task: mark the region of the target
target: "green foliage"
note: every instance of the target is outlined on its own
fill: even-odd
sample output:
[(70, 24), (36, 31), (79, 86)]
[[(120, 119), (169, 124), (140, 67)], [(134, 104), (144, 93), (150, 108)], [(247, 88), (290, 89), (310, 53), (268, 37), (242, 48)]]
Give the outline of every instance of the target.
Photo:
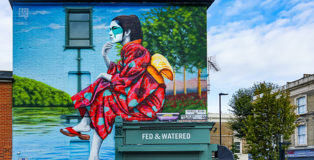
[[(241, 138), (245, 137), (245, 133), (247, 133), (247, 129), (244, 123), (247, 119), (249, 115), (252, 115), (252, 111), (253, 107), (251, 102), (253, 101), (254, 93), (254, 92), (259, 86), (259, 84), (255, 84), (252, 86), (253, 87), (240, 89), (234, 93), (229, 103), (229, 105), (231, 108), (231, 112), (233, 113), (234, 117), (231, 122), (229, 122), (230, 129), (234, 131), (236, 131), (235, 136), (239, 138)], [(268, 87), (274, 88), (278, 88), (279, 87), (272, 83), (262, 83), (264, 84)]]
[(13, 91), (13, 105), (19, 107), (36, 107), (34, 106), (43, 107), (50, 107), (55, 106), (53, 107), (73, 106), (72, 101), (70, 95), (60, 90), (54, 88), (44, 83), (31, 79), (14, 75), (13, 78), (14, 78)]
[(207, 8), (202, 6), (197, 6), (193, 7), (187, 6), (170, 6), (166, 7), (158, 8), (151, 9), (151, 11), (144, 14), (142, 19), (143, 41), (143, 46), (147, 48), (152, 54), (159, 53), (165, 56), (173, 67), (178, 70), (181, 67), (185, 67), (188, 71), (192, 72), (193, 67), (201, 68), (205, 68), (207, 63), (206, 62), (206, 47), (207, 43), (206, 38), (206, 12)]
[(244, 121), (247, 119), (248, 115), (251, 115), (252, 107), (251, 100), (252, 102), (253, 96), (253, 88), (248, 88), (250, 89), (240, 89), (234, 94), (233, 95), (231, 101), (230, 100), (229, 105), (232, 109), (230, 110), (233, 114), (236, 117), (229, 123), (230, 128), (235, 131), (236, 131), (235, 136), (241, 138), (243, 138), (244, 137), (247, 130), (244, 124)]
[(289, 140), (292, 133), (293, 133), (296, 126), (295, 122), (297, 118), (295, 112), (295, 106), (290, 103), (289, 96), (289, 92), (285, 90), (281, 90), (274, 85), (265, 83), (260, 83), (253, 87), (254, 94), (256, 98), (253, 102), (252, 100), (250, 105), (251, 109), (251, 112), (243, 122), (245, 126), (243, 130), (244, 134), (244, 138), (247, 140), (249, 152), (253, 157), (253, 159), (258, 160), (270, 159), (274, 160), (278, 159), (278, 145), (279, 135), (283, 135), (284, 140)]
[(116, 59), (116, 63), (118, 63), (119, 60), (120, 62), (121, 58), (120, 59), (121, 55), (121, 51), (123, 47), (120, 43), (116, 43), (115, 48), (117, 51), (117, 57), (118, 57), (120, 58)]

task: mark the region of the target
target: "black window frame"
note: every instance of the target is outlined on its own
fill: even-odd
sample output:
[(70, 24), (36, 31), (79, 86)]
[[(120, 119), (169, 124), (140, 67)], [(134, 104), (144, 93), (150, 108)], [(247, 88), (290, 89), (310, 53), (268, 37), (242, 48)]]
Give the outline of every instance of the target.
[[(65, 8), (66, 15), (66, 19), (65, 36), (65, 49), (80, 49), (78, 48), (87, 49), (92, 49), (94, 48), (93, 43), (93, 28), (92, 17), (92, 13), (93, 11), (91, 7), (87, 8)], [(79, 21), (73, 20), (70, 22), (89, 22), (89, 38), (80, 38), (70, 39), (70, 24), (69, 14), (72, 13), (89, 13), (89, 20), (87, 21)], [(70, 40), (76, 40), (74, 39), (79, 40), (89, 40), (90, 42), (88, 46), (71, 46), (70, 44)]]

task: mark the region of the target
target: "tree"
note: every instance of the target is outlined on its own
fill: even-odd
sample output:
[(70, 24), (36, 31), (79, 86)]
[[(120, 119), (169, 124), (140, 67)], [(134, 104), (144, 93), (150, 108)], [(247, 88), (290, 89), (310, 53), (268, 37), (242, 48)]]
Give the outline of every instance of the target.
[(290, 103), (289, 96), (289, 92), (278, 88), (274, 85), (268, 85), (264, 82), (254, 86), (254, 94), (257, 98), (251, 102), (252, 108), (251, 114), (248, 115), (246, 120), (244, 120), (244, 124), (246, 129), (245, 131), (244, 137), (249, 145), (248, 150), (255, 160), (262, 160), (267, 159), (274, 160), (278, 159), (279, 143), (279, 135), (282, 135), (285, 140), (289, 140), (292, 133), (293, 133), (296, 126), (295, 122), (297, 118), (295, 112), (295, 106)]
[[(249, 115), (252, 115), (252, 112), (253, 108), (252, 103), (255, 91), (259, 88), (259, 84), (254, 84), (252, 87), (248, 88), (243, 88), (236, 91), (233, 95), (229, 103), (229, 106), (231, 106), (231, 112), (234, 116), (234, 117), (231, 122), (229, 122), (230, 129), (234, 131), (236, 131), (235, 136), (239, 138), (243, 138), (245, 137), (245, 133), (247, 133), (247, 129), (244, 123), (246, 119), (247, 119)], [(274, 88), (278, 88), (278, 86), (272, 83), (264, 83), (266, 82), (262, 83), (265, 84), (267, 88), (268, 87)]]
[(245, 89), (240, 89), (234, 94), (233, 94), (232, 98), (229, 103), (232, 109), (230, 110), (233, 114), (234, 115), (234, 119), (229, 123), (230, 128), (234, 131), (236, 131), (235, 136), (239, 138), (243, 138), (244, 137), (247, 130), (244, 124), (244, 123), (248, 116), (252, 114), (252, 106), (251, 102), (253, 99), (254, 92), (253, 89), (254, 89), (252, 86), (251, 88)]
[(183, 67), (184, 79), (184, 92), (186, 93), (186, 85), (185, 73), (186, 71), (193, 72), (193, 67), (201, 69), (206, 67), (206, 12), (207, 8), (199, 6), (200, 7), (187, 7), (170, 6), (168, 7), (164, 7), (151, 9), (150, 12), (143, 14), (142, 22), (143, 38), (143, 45), (152, 53), (159, 53), (165, 56), (173, 67), (177, 73), (181, 67)]

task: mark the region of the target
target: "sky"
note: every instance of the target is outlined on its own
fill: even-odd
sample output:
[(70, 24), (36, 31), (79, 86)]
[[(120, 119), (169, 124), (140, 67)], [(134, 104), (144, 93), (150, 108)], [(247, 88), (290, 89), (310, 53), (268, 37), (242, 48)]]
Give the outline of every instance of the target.
[[(286, 82), (297, 80), (307, 73), (313, 73), (314, 65), (313, 61), (314, 59), (314, 1), (306, 0), (253, 0), (249, 1), (245, 0), (216, 0), (207, 11), (207, 18), (208, 56), (215, 56), (218, 65), (220, 69), (220, 72), (210, 71), (210, 92), (208, 96), (208, 111), (214, 113), (218, 113), (218, 94), (222, 92), (230, 94), (222, 97), (222, 112), (226, 113), (230, 112), (230, 108), (228, 104), (232, 95), (237, 90), (241, 88), (247, 88), (256, 83), (265, 81), (274, 83), (285, 86)], [(0, 1), (0, 58), (0, 70), (12, 70), (12, 13), (8, 0)]]

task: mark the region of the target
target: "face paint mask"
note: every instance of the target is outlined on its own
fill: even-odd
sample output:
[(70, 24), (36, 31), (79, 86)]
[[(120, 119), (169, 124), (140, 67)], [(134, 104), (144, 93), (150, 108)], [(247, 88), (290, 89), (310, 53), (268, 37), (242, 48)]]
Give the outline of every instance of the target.
[(118, 21), (112, 21), (110, 25), (110, 32), (109, 32), (112, 43), (121, 43), (123, 39), (123, 30), (121, 26), (116, 22)]
[(123, 33), (123, 29), (120, 27), (114, 27), (113, 26), (112, 31), (114, 35), (114, 37), (115, 39), (118, 34), (122, 34)]

